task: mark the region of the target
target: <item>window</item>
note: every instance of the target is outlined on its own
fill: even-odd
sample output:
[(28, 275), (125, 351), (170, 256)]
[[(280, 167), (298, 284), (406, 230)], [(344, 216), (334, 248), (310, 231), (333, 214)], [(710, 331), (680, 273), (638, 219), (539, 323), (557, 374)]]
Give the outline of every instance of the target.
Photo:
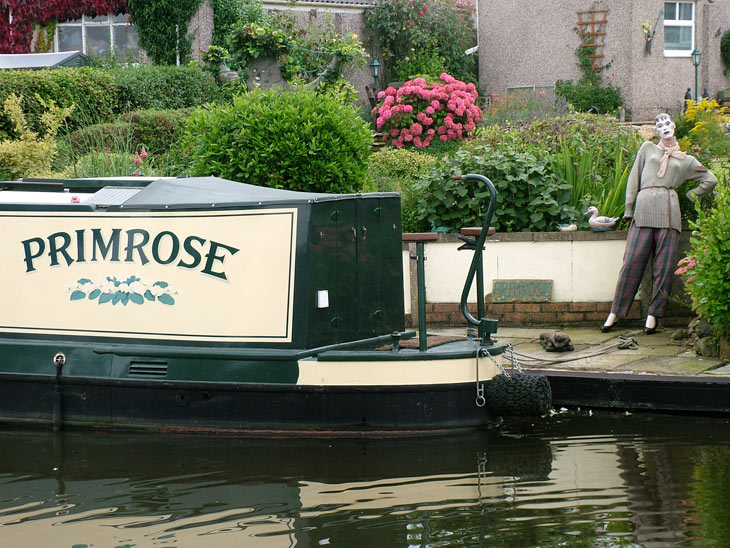
[(102, 55), (114, 49), (122, 61), (138, 58), (139, 50), (137, 43), (137, 32), (134, 26), (129, 24), (129, 14), (92, 16), (84, 16), (80, 19), (57, 24), (55, 44), (55, 51), (59, 52), (68, 51), (79, 51), (88, 55)]
[(664, 52), (665, 56), (676, 57), (689, 57), (694, 47), (694, 2), (664, 2)]

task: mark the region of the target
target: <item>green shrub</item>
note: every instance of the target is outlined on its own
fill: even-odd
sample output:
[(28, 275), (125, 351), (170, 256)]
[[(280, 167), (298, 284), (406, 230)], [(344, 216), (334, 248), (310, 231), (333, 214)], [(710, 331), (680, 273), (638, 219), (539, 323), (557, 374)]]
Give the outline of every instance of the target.
[(368, 163), (369, 191), (397, 192), (401, 193), (402, 228), (404, 232), (418, 232), (426, 230), (428, 226), (417, 216), (416, 206), (423, 192), (423, 187), (420, 183), (427, 175), (436, 162), (436, 158), (430, 155), (405, 149), (387, 149), (371, 156)]
[(46, 130), (44, 136), (40, 137), (38, 133), (29, 128), (22, 106), (22, 97), (11, 94), (3, 101), (3, 112), (15, 126), (15, 131), (20, 136), (20, 140), (0, 140), (0, 172), (5, 180), (33, 176), (46, 176), (50, 174), (52, 161), (57, 149), (55, 137), (59, 127), (63, 121), (73, 110), (73, 106), (64, 108), (59, 107), (52, 101), (47, 102), (40, 98), (36, 97), (45, 110), (41, 118)]
[(697, 222), (689, 222), (693, 231), (688, 256), (681, 262), (677, 273), (684, 275), (685, 287), (691, 298), (693, 310), (701, 317), (711, 322), (716, 327), (716, 333), (725, 337), (730, 337), (730, 270), (728, 266), (730, 262), (730, 187), (722, 181), (718, 184), (715, 199), (715, 207), (707, 211), (697, 206)]
[(548, 163), (550, 172), (569, 187), (569, 197), (564, 205), (562, 223), (574, 223), (587, 229), (587, 218), (583, 215), (588, 205), (595, 205), (602, 214), (619, 217), (623, 214), (626, 182), (637, 151), (642, 141), (637, 132), (625, 127), (612, 117), (577, 113), (572, 115), (539, 120), (506, 128), (495, 126), (480, 128), (474, 140), (464, 143), (463, 148), (468, 151), (479, 145), (506, 146), (531, 153)]
[(623, 105), (623, 101), (620, 88), (610, 85), (602, 87), (578, 80), (577, 84), (570, 81), (564, 81), (558, 80), (555, 86), (555, 93), (569, 103), (576, 110), (580, 112), (587, 112), (593, 108), (599, 113), (615, 113), (620, 106)]
[(441, 73), (430, 74), (439, 58), (443, 60), (447, 72), (463, 82), (477, 82), (477, 63), (474, 55), (465, 55), (465, 50), (477, 45), (477, 35), (474, 23), (472, 4), (450, 0), (425, 0), (417, 3), (410, 0), (392, 0), (380, 3), (365, 12), (365, 28), (369, 36), (380, 44), (384, 57), (384, 82), (410, 80), (414, 70), (436, 76)]
[(424, 50), (425, 51), (415, 51), (405, 58), (399, 58), (394, 61), (393, 73), (398, 80), (411, 80), (421, 76), (428, 76), (432, 78), (437, 78), (441, 74), (447, 72), (445, 59), (436, 52)]
[(121, 113), (135, 110), (150, 109), (175, 109), (198, 106), (216, 99), (217, 95), (216, 83), (209, 73), (196, 66), (141, 66), (136, 68), (117, 68), (109, 71), (116, 83), (115, 113)]
[(98, 177), (125, 176), (132, 176), (135, 168), (134, 159), (134, 155), (120, 152), (103, 151), (94, 151), (81, 155), (71, 164), (67, 166), (62, 172), (63, 177), (75, 178)]
[(444, 160), (432, 170), (424, 185), (423, 197), (418, 204), (417, 218), (423, 221), (433, 229), (443, 228), (452, 231), (458, 231), (461, 226), (481, 226), (489, 200), (489, 191), (480, 181), (453, 180), (452, 176), (473, 173), (484, 175), (492, 181), (497, 191), (497, 204), (491, 225), (505, 232), (552, 230), (563, 219), (570, 196), (570, 186), (552, 173), (548, 161), (531, 152), (524, 152), (523, 148), (508, 142), (501, 144), (466, 146)]
[(159, 154), (168, 152), (179, 144), (184, 137), (186, 122), (193, 109), (179, 109), (157, 110), (153, 109), (132, 111), (121, 116), (120, 120), (125, 123), (129, 123), (132, 128), (135, 142), (144, 146), (152, 154)]
[(347, 193), (361, 189), (364, 182), (373, 137), (369, 126), (359, 118), (355, 109), (328, 97), (306, 90), (288, 92), (255, 90), (247, 94), (234, 97), (232, 104), (206, 106), (198, 109), (190, 116), (186, 131), (186, 142), (192, 156), (192, 175), (215, 175), (232, 180), (277, 188), (317, 192)]

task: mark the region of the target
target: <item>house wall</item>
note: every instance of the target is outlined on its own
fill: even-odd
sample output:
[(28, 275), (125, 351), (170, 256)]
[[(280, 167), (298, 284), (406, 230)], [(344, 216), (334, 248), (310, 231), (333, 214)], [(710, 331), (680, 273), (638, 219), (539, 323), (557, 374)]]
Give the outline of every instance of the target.
[[(504, 94), (507, 87), (520, 86), (551, 86), (559, 79), (576, 79), (580, 77), (575, 50), (580, 43), (576, 30), (579, 12), (594, 8), (608, 10), (604, 51), (604, 64), (611, 63), (603, 75), (605, 80), (621, 88), (629, 119), (637, 121), (650, 120), (660, 111), (674, 113), (681, 110), (686, 87), (694, 87), (694, 67), (689, 57), (672, 58), (663, 56), (663, 25), (660, 20), (649, 54), (641, 27), (643, 20), (650, 20), (653, 27), (663, 6), (663, 0), (600, 0), (593, 2), (582, 0), (564, 0), (548, 3), (531, 3), (514, 0), (479, 0), (480, 74), (480, 86), (488, 93)], [(730, 27), (730, 0), (696, 0), (696, 44), (703, 53), (699, 74), (699, 92), (706, 88), (711, 97), (730, 85), (730, 79), (724, 76), (720, 53), (720, 33)]]

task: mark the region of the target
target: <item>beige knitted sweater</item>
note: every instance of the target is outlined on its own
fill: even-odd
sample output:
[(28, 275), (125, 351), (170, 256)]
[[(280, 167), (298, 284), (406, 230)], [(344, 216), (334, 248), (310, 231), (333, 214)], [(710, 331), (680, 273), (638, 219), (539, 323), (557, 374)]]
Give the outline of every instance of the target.
[(671, 228), (681, 231), (681, 214), (676, 189), (687, 180), (693, 180), (699, 183), (691, 192), (697, 196), (701, 196), (711, 191), (717, 182), (716, 177), (699, 163), (693, 156), (687, 155), (681, 160), (670, 156), (666, 172), (661, 179), (657, 175), (664, 152), (654, 143), (648, 141), (643, 144), (638, 152), (627, 183), (625, 210), (624, 217), (633, 217), (638, 227)]

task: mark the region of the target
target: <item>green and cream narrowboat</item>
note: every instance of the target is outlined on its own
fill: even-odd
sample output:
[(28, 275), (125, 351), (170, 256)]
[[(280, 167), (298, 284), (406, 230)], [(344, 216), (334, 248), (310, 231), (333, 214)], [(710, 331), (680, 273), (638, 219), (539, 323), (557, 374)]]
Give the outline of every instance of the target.
[[(257, 435), (308, 433), (331, 434), (426, 433), (456, 428), (489, 426), (500, 420), (484, 402), (484, 386), (500, 371), (491, 356), (503, 352), (504, 346), (489, 337), (496, 329), (495, 321), (470, 318), (479, 334), (427, 349), (424, 322), (419, 344), (408, 349), (407, 340), (416, 333), (404, 331), (403, 266), (399, 195), (392, 193), (337, 195), (293, 192), (253, 186), (212, 177), (171, 179), (43, 180), (0, 184), (0, 252), (3, 287), (0, 298), (0, 422), (7, 424), (229, 432)], [(482, 254), (475, 252), (474, 266)]]

